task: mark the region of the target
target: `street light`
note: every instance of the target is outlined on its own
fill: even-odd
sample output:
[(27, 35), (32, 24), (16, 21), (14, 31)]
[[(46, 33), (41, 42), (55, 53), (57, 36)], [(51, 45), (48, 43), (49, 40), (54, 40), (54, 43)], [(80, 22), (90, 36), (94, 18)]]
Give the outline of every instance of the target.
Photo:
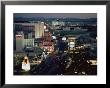
[(66, 37), (64, 37), (61, 39), (65, 41), (66, 39)]

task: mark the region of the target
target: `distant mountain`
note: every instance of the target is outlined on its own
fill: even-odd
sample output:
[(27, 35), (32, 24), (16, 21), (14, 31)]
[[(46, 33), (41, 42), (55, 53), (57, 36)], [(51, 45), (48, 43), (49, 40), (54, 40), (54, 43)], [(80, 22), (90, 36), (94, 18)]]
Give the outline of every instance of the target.
[(15, 17), (14, 20), (15, 23), (24, 22), (28, 22), (26, 23), (33, 21), (33, 22), (40, 21), (50, 21), (48, 22), (55, 20), (67, 22), (69, 21), (70, 22), (97, 22), (97, 18), (90, 18), (86, 19), (74, 18), (51, 18), (37, 17), (26, 18), (20, 17)]

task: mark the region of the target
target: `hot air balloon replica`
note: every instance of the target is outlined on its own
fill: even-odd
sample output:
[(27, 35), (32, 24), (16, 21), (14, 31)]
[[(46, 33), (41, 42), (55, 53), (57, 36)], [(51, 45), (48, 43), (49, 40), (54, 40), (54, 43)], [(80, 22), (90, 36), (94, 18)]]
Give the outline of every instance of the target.
[(29, 60), (27, 56), (25, 56), (22, 63), (22, 69), (27, 72), (28, 71), (30, 70), (30, 64)]

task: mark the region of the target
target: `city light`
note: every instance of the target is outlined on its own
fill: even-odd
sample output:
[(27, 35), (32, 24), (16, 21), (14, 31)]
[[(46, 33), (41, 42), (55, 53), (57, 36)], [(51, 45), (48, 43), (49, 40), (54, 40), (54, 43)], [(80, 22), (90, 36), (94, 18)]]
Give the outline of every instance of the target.
[(66, 40), (66, 37), (63, 37), (62, 40)]
[[(13, 54), (14, 60), (14, 75), (97, 75), (97, 23), (97, 16), (93, 19), (94, 18), (88, 19), (74, 18), (70, 17), (74, 15), (74, 13), (68, 13), (72, 15), (69, 17), (61, 17), (61, 15), (57, 17), (58, 16), (53, 13), (47, 13), (49, 14), (48, 16), (50, 17), (46, 17), (41, 13), (40, 12), (41, 16), (37, 16), (34, 20), (33, 18), (35, 17), (29, 19), (25, 18), (25, 16), (18, 19), (14, 18), (14, 38), (13, 36), (14, 42), (14, 56)], [(57, 13), (55, 14), (59, 14), (61, 13)], [(65, 14), (67, 14), (66, 13), (62, 13)]]
[(53, 39), (56, 39), (56, 36), (52, 36)]
[(46, 26), (44, 26), (44, 29), (46, 29)]

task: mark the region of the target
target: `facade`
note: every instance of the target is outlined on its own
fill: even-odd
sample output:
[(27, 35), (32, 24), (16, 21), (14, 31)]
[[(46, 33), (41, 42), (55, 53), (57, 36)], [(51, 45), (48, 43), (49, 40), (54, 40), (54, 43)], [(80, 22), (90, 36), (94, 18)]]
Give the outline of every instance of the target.
[(28, 39), (32, 39), (33, 37), (32, 31), (31, 33), (28, 33)]
[(39, 23), (35, 24), (35, 38), (41, 38), (42, 36), (43, 34), (44, 36), (44, 29), (45, 25), (44, 27), (44, 22), (37, 22)]
[(23, 39), (23, 45), (24, 47), (27, 46), (33, 47), (34, 45), (34, 39)]
[(69, 48), (68, 46), (69, 50), (73, 50), (74, 46), (75, 48), (75, 43), (76, 37), (70, 36), (68, 36), (67, 42), (68, 40), (68, 44)]
[(22, 52), (24, 47), (23, 45), (24, 35), (16, 35), (16, 51), (18, 52)]
[[(22, 30), (26, 32), (27, 32), (27, 34), (25, 33), (24, 35), (26, 39), (28, 38), (32, 38), (30, 37), (34, 38), (41, 38), (44, 33), (44, 26), (45, 28), (44, 22), (40, 22), (40, 21), (37, 23), (16, 23), (13, 25), (17, 26), (15, 25), (20, 25)], [(16, 27), (15, 26), (15, 28), (16, 28)], [(34, 36), (35, 37), (33, 37), (33, 36)]]
[(45, 30), (47, 31), (44, 31), (44, 35), (42, 36), (43, 40), (40, 46), (41, 48), (48, 51), (49, 52), (53, 52), (54, 50), (54, 43), (50, 40), (52, 40), (52, 35), (49, 31)]

